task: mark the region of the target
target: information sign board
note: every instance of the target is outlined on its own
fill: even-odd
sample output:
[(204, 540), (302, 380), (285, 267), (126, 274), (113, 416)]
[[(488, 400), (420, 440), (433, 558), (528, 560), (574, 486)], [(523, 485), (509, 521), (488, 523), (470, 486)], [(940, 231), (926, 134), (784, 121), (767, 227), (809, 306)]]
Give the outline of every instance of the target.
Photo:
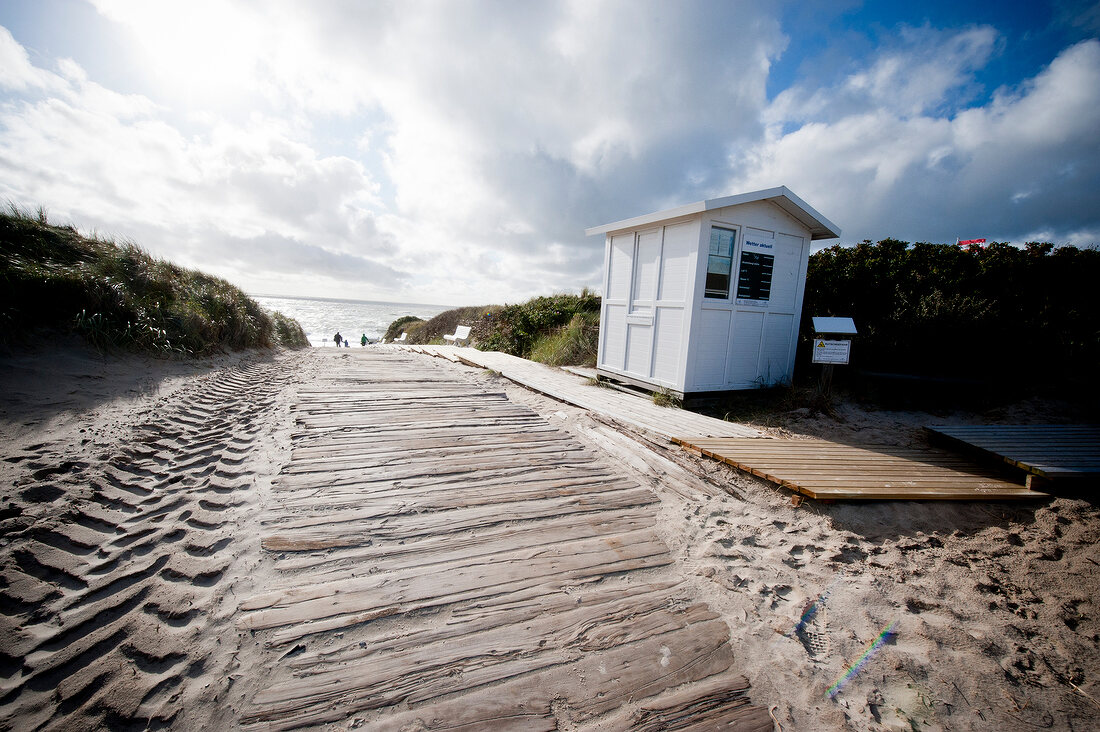
[(828, 364), (849, 364), (851, 340), (829, 340), (820, 338), (814, 340), (812, 363)]
[(735, 300), (738, 305), (753, 305), (766, 307), (770, 297), (774, 264), (774, 245), (766, 242), (759, 242), (746, 239), (743, 244), (738, 275), (737, 292)]

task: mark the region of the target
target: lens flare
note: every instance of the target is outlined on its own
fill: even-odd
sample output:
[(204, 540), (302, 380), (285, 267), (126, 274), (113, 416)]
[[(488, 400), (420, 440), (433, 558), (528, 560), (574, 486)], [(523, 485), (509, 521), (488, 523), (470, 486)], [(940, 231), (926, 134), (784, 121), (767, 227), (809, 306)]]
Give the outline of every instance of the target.
[(845, 672), (828, 690), (827, 695), (830, 699), (834, 698), (843, 686), (860, 671), (867, 662), (874, 656), (884, 643), (896, 635), (894, 628), (897, 621), (893, 621), (885, 627), (855, 663), (850, 666)]

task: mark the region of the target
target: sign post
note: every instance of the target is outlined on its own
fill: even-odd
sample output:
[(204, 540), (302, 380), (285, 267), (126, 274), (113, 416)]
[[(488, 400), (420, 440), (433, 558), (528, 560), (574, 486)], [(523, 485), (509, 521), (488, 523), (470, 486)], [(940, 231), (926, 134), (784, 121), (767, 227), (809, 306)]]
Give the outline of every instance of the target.
[[(812, 363), (823, 364), (819, 386), (819, 393), (826, 398), (830, 398), (834, 364), (849, 364), (852, 337), (857, 332), (852, 318), (844, 317), (813, 317), (813, 323), (815, 332), (812, 351)], [(839, 336), (849, 336), (844, 338)]]

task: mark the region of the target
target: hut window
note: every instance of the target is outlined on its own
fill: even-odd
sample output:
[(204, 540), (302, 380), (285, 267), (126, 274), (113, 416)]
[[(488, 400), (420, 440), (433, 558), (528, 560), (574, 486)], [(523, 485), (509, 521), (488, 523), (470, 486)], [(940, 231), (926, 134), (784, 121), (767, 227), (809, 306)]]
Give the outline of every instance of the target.
[(737, 231), (724, 228), (712, 227), (711, 231), (705, 288), (704, 296), (708, 298), (729, 298), (733, 251)]

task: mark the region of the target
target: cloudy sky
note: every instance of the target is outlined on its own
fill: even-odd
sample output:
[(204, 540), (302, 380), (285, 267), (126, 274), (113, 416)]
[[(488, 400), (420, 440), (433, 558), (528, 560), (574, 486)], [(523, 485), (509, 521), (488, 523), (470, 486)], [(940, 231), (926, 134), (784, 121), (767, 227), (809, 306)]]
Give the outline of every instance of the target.
[(453, 304), (503, 302), (599, 284), (603, 237), (584, 237), (583, 228), (708, 198), (785, 184), (843, 229), (843, 244), (888, 237), (939, 242), (970, 238), (1100, 244), (1100, 3), (1074, 0), (883, 2), (792, 0), (788, 2), (574, 1), (140, 0), (0, 0), (0, 199), (48, 210), (52, 221), (135, 241), (157, 255), (223, 276), (253, 293)]

